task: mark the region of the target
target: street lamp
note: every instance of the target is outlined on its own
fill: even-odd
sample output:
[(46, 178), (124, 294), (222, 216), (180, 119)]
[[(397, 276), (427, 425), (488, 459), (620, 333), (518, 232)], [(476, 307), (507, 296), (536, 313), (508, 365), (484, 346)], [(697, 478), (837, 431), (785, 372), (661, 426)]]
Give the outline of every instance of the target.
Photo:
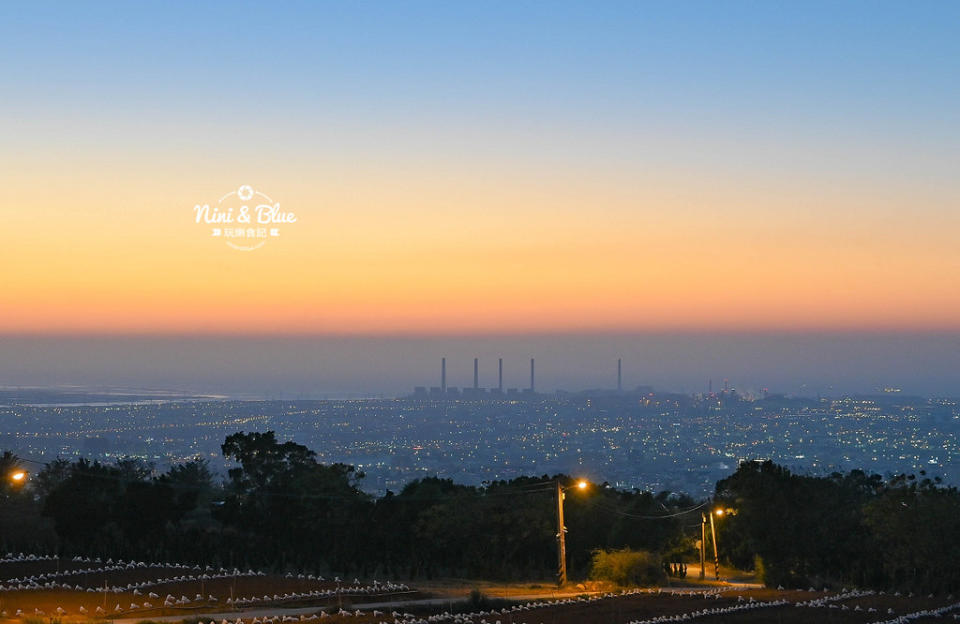
[[(710, 525), (713, 545), (715, 569), (715, 576), (716, 580), (720, 581), (719, 568), (719, 561), (715, 522), (714, 521), (714, 516), (719, 518), (725, 515), (735, 515), (735, 510), (731, 509), (716, 508), (709, 514), (710, 518)], [(705, 566), (705, 545), (707, 514), (702, 513), (700, 561), (701, 562), (700, 579), (703, 580), (705, 576), (704, 568)]]
[(27, 472), (18, 468), (13, 469), (0, 476), (0, 498), (3, 498), (7, 495), (11, 495), (21, 489), (27, 481)]
[(718, 550), (715, 525), (714, 520), (714, 516), (723, 516), (723, 509), (717, 509), (710, 516), (710, 521), (713, 545), (715, 564), (715, 577), (718, 582), (720, 580), (719, 569), (719, 563)]
[(706, 533), (705, 529), (706, 523), (706, 515), (701, 512), (701, 529), (700, 552), (700, 571), (699, 576), (700, 580), (705, 580), (705, 541)]
[[(565, 541), (566, 528), (564, 522), (563, 502), (565, 497), (565, 488), (561, 484), (559, 478), (556, 481), (557, 509), (557, 528), (558, 550), (558, 585), (561, 587), (566, 584), (567, 580)], [(589, 483), (585, 480), (579, 480), (576, 485), (577, 489), (583, 491), (587, 489)]]

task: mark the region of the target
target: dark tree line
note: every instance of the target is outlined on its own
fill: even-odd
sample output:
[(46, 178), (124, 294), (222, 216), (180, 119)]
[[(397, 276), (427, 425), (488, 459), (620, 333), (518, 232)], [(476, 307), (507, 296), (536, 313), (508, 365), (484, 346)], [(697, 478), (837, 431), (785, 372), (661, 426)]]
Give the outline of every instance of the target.
[[(313, 451), (297, 443), (277, 441), (273, 432), (233, 434), (222, 444), (223, 455), (235, 465), (220, 484), (202, 459), (178, 465), (159, 475), (140, 461), (125, 459), (109, 465), (85, 460), (52, 462), (32, 479), (32, 492), (21, 494), (20, 501), (33, 506), (33, 541), (7, 532), (0, 534), (0, 549), (55, 549), (60, 553), (193, 562), (220, 565), (406, 578), (453, 576), (496, 578), (552, 578), (556, 570), (556, 479), (568, 487), (573, 481), (564, 475), (521, 478), (474, 487), (439, 478), (417, 479), (398, 492), (375, 498), (359, 489), (363, 475), (347, 464), (319, 464)], [(570, 575), (586, 578), (593, 549), (632, 547), (675, 557), (693, 548), (680, 516), (646, 520), (644, 516), (667, 516), (697, 504), (687, 496), (619, 490), (596, 484), (584, 493), (572, 488), (564, 500)]]
[[(310, 449), (292, 442), (280, 442), (271, 433), (234, 433), (225, 440), (221, 451), (235, 465), (221, 483), (201, 459), (174, 466), (161, 474), (139, 461), (127, 459), (112, 463), (56, 460), (32, 477), (29, 489), (0, 485), (0, 551), (25, 550), (244, 567), (413, 579), (446, 576), (500, 579), (551, 579), (556, 571), (556, 481), (568, 488), (564, 507), (570, 577), (585, 578), (595, 551), (629, 548), (671, 561), (695, 561), (701, 510), (695, 501), (685, 496), (621, 490), (598, 484), (581, 493), (565, 475), (526, 477), (471, 487), (440, 478), (416, 479), (398, 492), (375, 498), (360, 490), (363, 474), (344, 464), (322, 465)], [(734, 511), (716, 519), (721, 558), (740, 568), (760, 567), (769, 586), (847, 585), (928, 592), (956, 592), (960, 587), (960, 492), (933, 479), (903, 475), (887, 479), (857, 471), (821, 477), (795, 474), (771, 462), (748, 462), (718, 484), (714, 504)], [(0, 456), (0, 469), (16, 465), (15, 456)]]
[(904, 474), (887, 479), (857, 470), (820, 477), (798, 475), (769, 461), (743, 463), (735, 474), (717, 483), (717, 501), (737, 513), (722, 520), (721, 554), (741, 568), (761, 564), (768, 585), (815, 586), (845, 584), (882, 589), (894, 588), (924, 592), (956, 592), (960, 585), (960, 492), (920, 473), (920, 478)]

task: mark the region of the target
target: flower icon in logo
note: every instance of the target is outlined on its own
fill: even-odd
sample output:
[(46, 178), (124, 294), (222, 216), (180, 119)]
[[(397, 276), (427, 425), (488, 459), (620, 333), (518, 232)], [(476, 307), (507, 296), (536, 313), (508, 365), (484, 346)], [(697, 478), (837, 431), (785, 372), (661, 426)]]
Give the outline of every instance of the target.
[(237, 194), (238, 198), (243, 201), (248, 201), (254, 196), (254, 192), (251, 186), (247, 185), (243, 185), (238, 189)]

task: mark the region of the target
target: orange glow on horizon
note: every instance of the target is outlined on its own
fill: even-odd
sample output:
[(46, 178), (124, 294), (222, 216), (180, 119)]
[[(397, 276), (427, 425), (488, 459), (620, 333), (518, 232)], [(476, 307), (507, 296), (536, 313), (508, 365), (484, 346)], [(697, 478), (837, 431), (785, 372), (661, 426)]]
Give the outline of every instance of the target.
[[(782, 192), (750, 192), (731, 182), (686, 188), (682, 180), (648, 179), (641, 187), (633, 177), (595, 171), (573, 172), (567, 183), (505, 176), (496, 184), (465, 171), (345, 172), (339, 182), (313, 186), (294, 175), (272, 175), (257, 183), (300, 218), (263, 248), (250, 253), (231, 250), (192, 220), (192, 207), (236, 186), (236, 174), (218, 174), (206, 181), (186, 164), (167, 182), (123, 163), (108, 171), (95, 163), (52, 176), (15, 176), (2, 192), (6, 204), (32, 207), (10, 216), (7, 225), (15, 235), (0, 246), (0, 261), (5, 267), (0, 312), (0, 333), (239, 334), (421, 334), (669, 331), (960, 330), (960, 286), (948, 276), (960, 274), (960, 261), (952, 236), (960, 220), (953, 211), (932, 212), (924, 222), (896, 208), (908, 198), (862, 189), (841, 194), (822, 189), (801, 191), (785, 182)], [(833, 206), (834, 212), (804, 213), (808, 202)]]

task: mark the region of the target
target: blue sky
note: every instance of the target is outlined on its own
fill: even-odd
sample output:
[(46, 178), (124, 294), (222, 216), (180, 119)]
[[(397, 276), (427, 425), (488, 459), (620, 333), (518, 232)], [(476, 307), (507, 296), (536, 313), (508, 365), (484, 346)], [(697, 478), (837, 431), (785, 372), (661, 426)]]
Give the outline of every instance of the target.
[(167, 105), (188, 95), (200, 102), (217, 97), (226, 109), (253, 107), (260, 89), (295, 104), (364, 103), (385, 108), (505, 105), (569, 109), (642, 106), (665, 111), (700, 111), (705, 98), (714, 107), (747, 113), (785, 104), (802, 117), (859, 111), (865, 116), (955, 115), (950, 97), (957, 95), (959, 5), (948, 2), (662, 2), (297, 3), (33, 2), (4, 4), (0, 9), (4, 73), (8, 88), (23, 88), (31, 95), (69, 95), (81, 100), (107, 95), (106, 108), (125, 106), (125, 97), (159, 98)]

